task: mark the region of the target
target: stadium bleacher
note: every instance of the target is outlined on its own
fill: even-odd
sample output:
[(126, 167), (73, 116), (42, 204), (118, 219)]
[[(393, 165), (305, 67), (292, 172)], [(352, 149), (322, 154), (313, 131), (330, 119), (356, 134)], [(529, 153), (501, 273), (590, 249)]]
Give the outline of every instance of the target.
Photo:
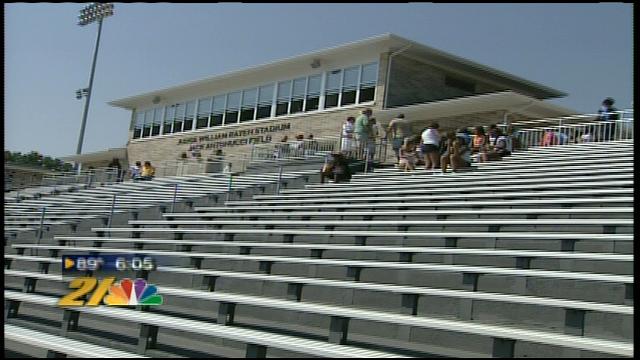
[[(26, 231), (5, 232), (5, 330), (14, 334), (10, 341), (24, 344), (29, 335), (43, 339), (35, 347), (54, 354), (80, 355), (96, 346), (121, 357), (130, 354), (152, 357), (186, 356), (303, 357), (633, 357), (633, 139), (604, 142), (532, 148), (496, 162), (474, 164), (474, 171), (448, 174), (420, 170), (407, 174), (393, 168), (376, 169), (373, 173), (354, 175), (350, 183), (319, 185), (317, 170), (283, 173), (289, 184), (276, 195), (277, 173), (237, 176), (233, 181), (234, 197), (228, 197), (226, 177), (205, 175), (159, 179), (146, 183), (117, 184), (16, 203), (5, 203), (5, 224)], [(160, 306), (58, 308), (57, 300), (68, 291), (69, 276), (62, 276), (61, 255), (80, 253), (109, 254), (147, 254), (160, 260), (156, 271), (126, 271), (118, 276), (143, 277), (156, 286), (165, 303)], [(118, 199), (117, 215), (107, 222), (114, 193)], [(179, 203), (170, 211), (176, 182), (180, 188)], [(50, 229), (35, 237), (41, 223)], [(38, 209), (47, 205), (44, 220)]]

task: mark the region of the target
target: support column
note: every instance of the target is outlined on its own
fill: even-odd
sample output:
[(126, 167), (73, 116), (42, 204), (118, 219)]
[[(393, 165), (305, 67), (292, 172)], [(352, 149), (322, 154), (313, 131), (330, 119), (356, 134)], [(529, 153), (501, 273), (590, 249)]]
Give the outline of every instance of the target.
[(47, 350), (46, 358), (67, 358), (67, 355), (64, 353), (59, 352), (52, 350)]
[[(473, 298), (462, 298), (459, 302), (458, 317), (463, 320), (473, 320)], [(463, 284), (465, 289), (473, 292), (477, 291), (477, 286), (479, 274), (475, 273), (463, 273)]]
[(492, 355), (493, 357), (502, 358), (513, 358), (514, 354), (515, 340), (509, 339), (497, 338), (493, 338), (493, 342)]
[(202, 264), (203, 258), (201, 257), (191, 257), (190, 260), (190, 266), (196, 269), (200, 269), (202, 268)]
[(66, 309), (63, 311), (63, 315), (61, 331), (61, 335), (64, 336), (70, 331), (74, 331), (78, 329), (79, 315), (80, 313), (77, 311)]
[(137, 350), (138, 354), (144, 354), (148, 349), (152, 349), (156, 347), (157, 341), (158, 327), (153, 325), (141, 324), (140, 327), (140, 333), (138, 341), (138, 345)]
[(419, 295), (417, 294), (402, 294), (401, 304), (402, 308), (401, 312), (402, 314), (413, 315), (417, 315), (417, 310)]
[(250, 343), (246, 345), (246, 351), (245, 358), (266, 358), (266, 354), (267, 348), (265, 345), (252, 344)]
[(574, 240), (570, 239), (568, 240), (561, 240), (561, 251), (566, 251), (571, 252), (575, 251), (575, 244), (577, 240)]
[(633, 305), (633, 284), (625, 284), (625, 296), (624, 303), (627, 305)]
[(14, 318), (17, 317), (19, 310), (20, 305), (21, 301), (11, 300), (6, 300), (5, 302), (6, 306), (5, 311), (5, 320), (10, 318)]
[(287, 286), (287, 299), (298, 301), (298, 302), (301, 301), (301, 295), (304, 284), (300, 283), (288, 283)]
[(532, 258), (530, 257), (516, 257), (516, 268), (521, 269), (529, 269), (531, 268), (530, 265)]
[(580, 336), (584, 336), (584, 325), (585, 315), (586, 311), (578, 309), (565, 309), (565, 328), (564, 330), (565, 334), (568, 334)]
[(270, 274), (273, 262), (271, 261), (260, 261), (259, 264), (259, 271), (262, 273), (266, 274)]
[(355, 281), (359, 281), (362, 268), (360, 267), (347, 266), (347, 279), (350, 280)]
[(203, 290), (209, 291), (211, 292), (215, 291), (215, 287), (218, 276), (210, 276), (204, 275), (202, 281), (202, 286)]
[(35, 292), (36, 285), (37, 281), (37, 279), (33, 278), (25, 278), (23, 288), (23, 292), (27, 293), (31, 293)]
[(341, 345), (346, 343), (348, 334), (348, 330), (349, 318), (342, 317), (338, 316), (331, 316), (330, 331), (328, 341), (335, 344), (341, 344)]
[(229, 325), (233, 324), (235, 313), (235, 309), (236, 303), (221, 302), (219, 306), (217, 320), (217, 324), (222, 325)]

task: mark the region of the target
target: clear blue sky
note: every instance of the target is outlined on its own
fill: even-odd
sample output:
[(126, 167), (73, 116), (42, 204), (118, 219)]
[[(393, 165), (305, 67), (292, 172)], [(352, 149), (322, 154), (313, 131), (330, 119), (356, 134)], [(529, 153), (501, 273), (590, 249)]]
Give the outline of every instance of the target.
[[(629, 108), (633, 99), (632, 46), (632, 4), (613, 3), (595, 4), (314, 4), (116, 4), (113, 17), (106, 19), (104, 23), (83, 149), (83, 153), (124, 146), (127, 140), (130, 112), (107, 105), (109, 101), (318, 50), (385, 33), (392, 33), (568, 93), (567, 97), (551, 102), (582, 112), (595, 112), (603, 99), (609, 96), (615, 98), (617, 108)], [(84, 100), (75, 100), (75, 90), (87, 87), (97, 24), (81, 27), (75, 24), (82, 4), (23, 4), (5, 4), (5, 104), (4, 130), (5, 150), (28, 152), (34, 150), (56, 157), (75, 154)]]

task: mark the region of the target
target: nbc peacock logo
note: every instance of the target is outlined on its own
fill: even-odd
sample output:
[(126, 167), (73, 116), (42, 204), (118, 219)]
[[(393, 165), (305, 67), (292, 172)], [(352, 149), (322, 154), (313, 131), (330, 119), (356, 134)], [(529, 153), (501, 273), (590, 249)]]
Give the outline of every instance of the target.
[(163, 301), (163, 297), (161, 295), (157, 295), (157, 287), (151, 284), (147, 284), (146, 280), (140, 278), (133, 281), (126, 277), (119, 282), (109, 287), (109, 293), (104, 299), (105, 303), (110, 306), (148, 305), (162, 305)]

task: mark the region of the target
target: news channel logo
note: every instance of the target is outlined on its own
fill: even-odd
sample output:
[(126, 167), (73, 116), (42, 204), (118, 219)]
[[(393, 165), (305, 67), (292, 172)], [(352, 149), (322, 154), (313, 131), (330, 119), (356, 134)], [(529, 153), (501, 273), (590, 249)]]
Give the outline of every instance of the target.
[(151, 271), (156, 269), (156, 260), (150, 256), (135, 254), (113, 255), (81, 254), (83, 255), (66, 255), (61, 258), (63, 272), (91, 272), (85, 276), (73, 278), (69, 284), (69, 288), (75, 289), (61, 298), (58, 303), (59, 306), (97, 306), (101, 305), (114, 306), (134, 306), (163, 305), (163, 296), (159, 295), (157, 287), (153, 284), (148, 283), (146, 279), (142, 278), (132, 279), (128, 277), (116, 282), (116, 276), (105, 276), (102, 280), (93, 275), (95, 271)]

